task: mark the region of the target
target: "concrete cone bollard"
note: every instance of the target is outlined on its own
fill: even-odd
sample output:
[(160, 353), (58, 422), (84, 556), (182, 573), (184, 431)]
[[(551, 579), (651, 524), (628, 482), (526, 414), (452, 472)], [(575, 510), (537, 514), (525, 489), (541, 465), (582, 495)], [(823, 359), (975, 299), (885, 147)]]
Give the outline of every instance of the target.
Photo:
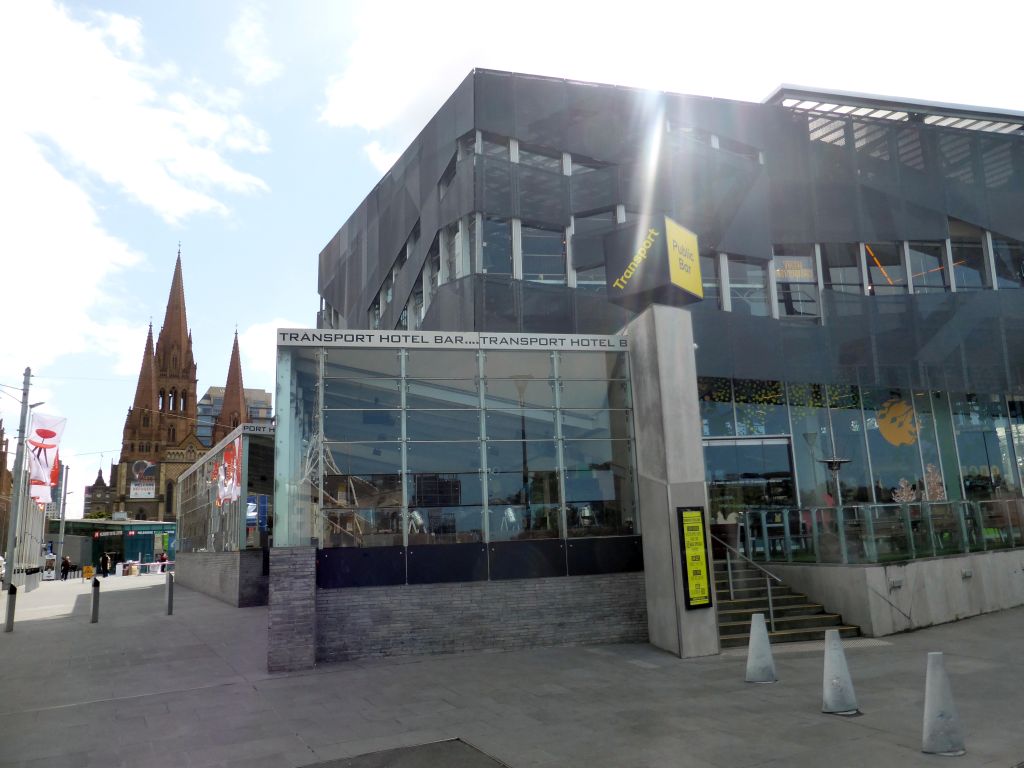
[(964, 755), (966, 751), (963, 732), (954, 702), (950, 682), (945, 669), (943, 654), (939, 652), (928, 652), (927, 662), (922, 747), (922, 752), (927, 753), (954, 756)]
[(826, 630), (823, 679), (823, 696), (822, 713), (850, 716), (859, 714), (855, 692), (849, 672), (838, 629)]
[(764, 614), (758, 613), (752, 615), (749, 637), (747, 666), (746, 671), (746, 682), (761, 683), (772, 683), (777, 681), (775, 667), (770, 645)]

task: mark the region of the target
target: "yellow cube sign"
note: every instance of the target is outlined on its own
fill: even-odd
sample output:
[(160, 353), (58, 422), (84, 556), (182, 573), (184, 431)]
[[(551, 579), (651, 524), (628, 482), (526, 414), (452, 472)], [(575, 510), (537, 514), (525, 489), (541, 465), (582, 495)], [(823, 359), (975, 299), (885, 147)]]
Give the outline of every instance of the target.
[(703, 298), (703, 288), (700, 267), (697, 235), (666, 216), (665, 222), (671, 283), (699, 298)]

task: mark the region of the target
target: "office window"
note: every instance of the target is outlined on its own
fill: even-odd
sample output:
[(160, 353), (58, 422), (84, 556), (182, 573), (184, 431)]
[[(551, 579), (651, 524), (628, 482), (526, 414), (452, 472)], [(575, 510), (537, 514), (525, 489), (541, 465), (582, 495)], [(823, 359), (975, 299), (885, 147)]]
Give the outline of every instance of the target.
[(704, 299), (712, 302), (717, 306), (721, 306), (720, 301), (720, 285), (718, 271), (718, 263), (719, 261), (717, 253), (702, 253), (699, 258)]
[(860, 246), (856, 243), (822, 243), (820, 247), (824, 285), (827, 289), (847, 293), (862, 293), (860, 254)]
[(509, 140), (504, 137), (500, 137), (485, 133), (482, 138), (481, 147), (481, 152), (484, 156), (493, 157), (510, 160)]
[(729, 255), (728, 260), (730, 291), (732, 311), (741, 314), (765, 317), (770, 315), (768, 299), (768, 275), (766, 262)]
[(482, 221), (482, 253), (481, 257), (482, 271), (487, 274), (498, 275), (512, 275), (512, 244), (511, 223), (506, 219), (491, 217), (484, 217)]
[(975, 226), (956, 220), (950, 220), (949, 226), (953, 268), (957, 290), (977, 290), (989, 286), (984, 264), (985, 260), (983, 244), (984, 232)]
[(869, 285), (869, 292), (873, 295), (882, 295), (901, 294), (907, 292), (907, 283), (903, 260), (902, 243), (889, 242), (891, 243), (865, 243), (865, 251)]
[(566, 285), (566, 259), (565, 236), (563, 230), (551, 230), (523, 225), (522, 230), (522, 265), (523, 279), (527, 281)]
[(1000, 289), (1020, 289), (1024, 283), (1024, 243), (1004, 236), (993, 233), (992, 238), (993, 255), (995, 264), (995, 278)]
[(520, 146), (519, 151), (519, 164), (541, 169), (557, 173), (562, 173), (562, 160), (560, 154), (545, 152), (540, 150), (536, 151), (526, 149)]
[(813, 244), (793, 245), (774, 245), (774, 267), (777, 284), (777, 291), (780, 317), (815, 319), (821, 314), (818, 305), (818, 291)]
[(944, 292), (948, 287), (948, 280), (945, 265), (945, 244), (940, 242), (909, 241), (909, 263), (915, 293)]

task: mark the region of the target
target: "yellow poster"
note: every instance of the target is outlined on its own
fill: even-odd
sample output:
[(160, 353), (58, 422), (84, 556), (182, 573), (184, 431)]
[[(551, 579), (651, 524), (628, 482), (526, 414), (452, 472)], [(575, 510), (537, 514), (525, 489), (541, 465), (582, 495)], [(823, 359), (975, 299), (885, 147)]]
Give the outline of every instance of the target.
[(666, 216), (665, 219), (671, 283), (699, 298), (703, 298), (703, 288), (700, 267), (697, 235)]
[(83, 567), (83, 580), (91, 580), (95, 574), (95, 570), (93, 566), (87, 565)]
[(682, 524), (683, 550), (686, 562), (687, 608), (711, 606), (710, 584), (707, 567), (703, 517), (701, 510), (681, 510)]

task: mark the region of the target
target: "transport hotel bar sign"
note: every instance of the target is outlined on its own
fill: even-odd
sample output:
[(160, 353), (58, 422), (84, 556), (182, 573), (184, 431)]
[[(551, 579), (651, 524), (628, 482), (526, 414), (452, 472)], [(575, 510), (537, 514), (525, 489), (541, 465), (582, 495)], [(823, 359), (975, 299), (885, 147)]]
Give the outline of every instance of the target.
[(442, 348), (524, 350), (601, 351), (628, 351), (628, 338), (623, 335), (587, 335), (523, 334), (440, 331), (387, 331), (312, 329), (278, 329), (277, 334), (277, 346), (389, 348), (407, 347), (414, 348)]
[(684, 572), (685, 604), (686, 609), (708, 608), (712, 606), (710, 583), (706, 553), (706, 541), (703, 511), (700, 507), (690, 508), (678, 507), (677, 511), (679, 520), (679, 539)]

